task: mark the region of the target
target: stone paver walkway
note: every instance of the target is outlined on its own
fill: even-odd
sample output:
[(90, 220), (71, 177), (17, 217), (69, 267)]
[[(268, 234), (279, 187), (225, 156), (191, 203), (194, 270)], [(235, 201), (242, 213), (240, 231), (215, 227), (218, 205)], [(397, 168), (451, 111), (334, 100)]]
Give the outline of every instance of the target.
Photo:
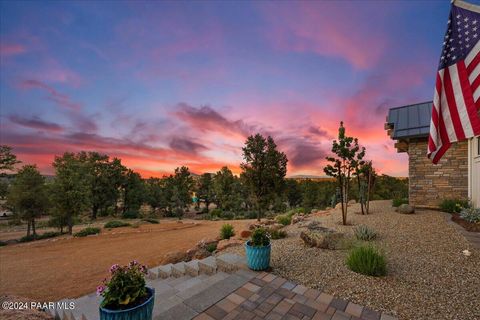
[(314, 289), (310, 289), (302, 285), (297, 285), (273, 274), (264, 272), (259, 274), (244, 285), (210, 307), (193, 319), (200, 320), (217, 320), (224, 319), (247, 320), (251, 319), (258, 320), (262, 319), (273, 320), (286, 319), (338, 320), (352, 320), (356, 319), (367, 320), (392, 320), (397, 319), (385, 313), (381, 313), (359, 305), (332, 296)]
[(479, 250), (480, 250), (480, 232), (472, 232), (468, 231), (460, 225), (455, 222), (451, 219), (451, 214), (443, 212), (442, 213), (449, 224), (451, 225), (461, 234), (470, 242), (474, 249), (475, 248)]
[[(255, 272), (247, 269), (245, 257), (227, 253), (216, 257), (211, 257), (186, 263), (170, 264), (150, 269), (147, 285), (155, 290), (155, 301), (153, 311), (153, 320), (228, 319), (248, 320), (253, 319), (291, 319), (340, 320), (345, 319), (382, 320), (393, 320), (394, 318), (316, 290), (290, 282), (285, 279), (266, 272)], [(75, 310), (49, 310), (56, 319), (67, 320), (99, 320), (98, 308), (101, 298), (94, 293), (75, 299), (63, 299), (75, 302)]]

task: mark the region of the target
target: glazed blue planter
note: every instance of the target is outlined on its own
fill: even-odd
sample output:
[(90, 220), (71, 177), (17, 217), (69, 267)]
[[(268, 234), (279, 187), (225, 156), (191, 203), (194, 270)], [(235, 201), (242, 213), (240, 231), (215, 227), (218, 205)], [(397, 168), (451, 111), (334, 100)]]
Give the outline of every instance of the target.
[(260, 247), (252, 246), (250, 244), (250, 240), (245, 243), (246, 254), (247, 260), (247, 264), (250, 269), (257, 271), (264, 270), (268, 269), (270, 264), (271, 244), (267, 246)]
[(152, 288), (146, 287), (147, 291), (150, 296), (145, 302), (140, 305), (134, 307), (129, 309), (121, 310), (112, 310), (101, 307), (99, 308), (100, 316), (100, 320), (151, 320), (153, 313), (155, 290)]

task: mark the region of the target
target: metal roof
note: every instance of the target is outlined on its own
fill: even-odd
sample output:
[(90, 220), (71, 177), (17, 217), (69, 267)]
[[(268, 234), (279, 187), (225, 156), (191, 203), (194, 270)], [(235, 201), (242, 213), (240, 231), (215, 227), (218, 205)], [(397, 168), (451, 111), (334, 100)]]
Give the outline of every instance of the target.
[(430, 124), (432, 105), (432, 101), (426, 102), (415, 104), (392, 108), (389, 111), (387, 122), (393, 129), (392, 139), (396, 140), (423, 137), (428, 137)]

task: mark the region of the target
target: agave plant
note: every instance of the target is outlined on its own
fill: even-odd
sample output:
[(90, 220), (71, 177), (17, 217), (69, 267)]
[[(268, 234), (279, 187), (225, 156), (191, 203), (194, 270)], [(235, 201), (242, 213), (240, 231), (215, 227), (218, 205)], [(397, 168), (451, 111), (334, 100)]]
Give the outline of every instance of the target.
[(355, 235), (358, 240), (369, 241), (376, 239), (377, 235), (377, 233), (372, 229), (365, 225), (361, 225), (357, 227), (354, 230)]

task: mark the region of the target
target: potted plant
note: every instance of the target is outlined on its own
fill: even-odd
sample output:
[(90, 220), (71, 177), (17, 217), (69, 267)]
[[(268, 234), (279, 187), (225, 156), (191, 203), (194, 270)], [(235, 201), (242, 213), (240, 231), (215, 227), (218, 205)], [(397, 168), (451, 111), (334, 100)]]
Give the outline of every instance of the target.
[(153, 309), (155, 292), (153, 288), (146, 287), (145, 276), (147, 273), (147, 268), (134, 260), (126, 266), (120, 266), (116, 263), (110, 268), (111, 280), (104, 279), (103, 284), (97, 287), (97, 295), (102, 295), (103, 299), (99, 307), (100, 317), (101, 320), (151, 320)]
[(246, 242), (245, 246), (247, 259), (247, 264), (249, 268), (256, 271), (268, 269), (270, 264), (271, 245), (269, 236), (264, 228), (256, 228), (253, 232), (250, 240)]

